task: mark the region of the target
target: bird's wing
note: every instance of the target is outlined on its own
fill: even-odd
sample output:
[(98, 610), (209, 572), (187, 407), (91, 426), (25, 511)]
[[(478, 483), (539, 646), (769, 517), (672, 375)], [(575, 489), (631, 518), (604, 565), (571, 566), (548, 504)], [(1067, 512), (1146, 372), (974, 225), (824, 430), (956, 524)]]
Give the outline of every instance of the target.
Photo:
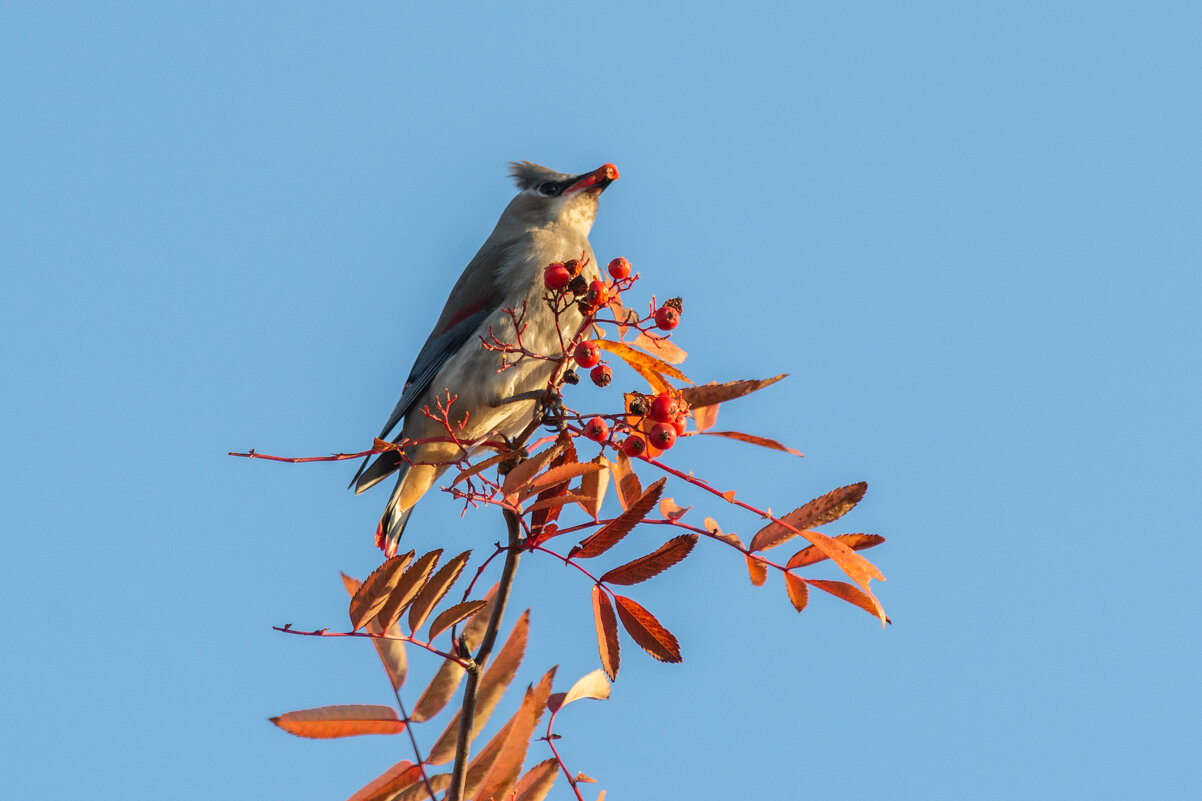
[(411, 409), (416, 400), (426, 392), (435, 376), (444, 364), (467, 343), (485, 319), (500, 307), (499, 293), (493, 292), (487, 295), (472, 299), (453, 316), (444, 328), (436, 329), (427, 340), (416, 359), (399, 400), (380, 433), (380, 438), (385, 438), (397, 424)]

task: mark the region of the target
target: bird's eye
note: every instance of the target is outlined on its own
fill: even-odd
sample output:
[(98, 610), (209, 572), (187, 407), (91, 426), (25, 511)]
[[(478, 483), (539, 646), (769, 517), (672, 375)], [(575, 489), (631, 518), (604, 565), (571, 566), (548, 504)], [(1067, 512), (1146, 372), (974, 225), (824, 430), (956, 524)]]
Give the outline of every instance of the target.
[(539, 186), (538, 190), (541, 195), (548, 196), (555, 196), (558, 192), (558, 184), (551, 182), (546, 182)]

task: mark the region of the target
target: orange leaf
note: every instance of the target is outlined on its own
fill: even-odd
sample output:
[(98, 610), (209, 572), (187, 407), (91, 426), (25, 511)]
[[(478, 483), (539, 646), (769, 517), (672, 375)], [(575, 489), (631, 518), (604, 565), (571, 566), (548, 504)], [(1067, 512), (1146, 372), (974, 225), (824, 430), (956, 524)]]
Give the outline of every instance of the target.
[(610, 697), (611, 687), (603, 670), (598, 669), (589, 673), (577, 681), (567, 693), (557, 693), (550, 696), (548, 700), (548, 709), (556, 713), (565, 706), (579, 699), (586, 698), (601, 700), (605, 700)]
[(472, 787), (472, 794), (480, 801), (507, 798), (511, 789), (521, 773), (521, 767), (528, 750), (530, 738), (541, 717), (551, 690), (556, 668), (552, 667), (536, 686), (528, 689), (517, 712), (506, 727), (507, 731), (499, 752), (478, 783), (470, 782), (471, 765), (469, 765), (469, 783)]
[[(430, 683), (419, 698), (409, 718), (417, 723), (426, 720), (435, 715), (444, 708), (456, 691), (465, 673), (465, 668), (450, 660), (444, 660)], [(485, 599), (486, 603), (474, 615), (461, 634), (468, 649), (473, 651), (480, 645), (489, 621), (497, 587), (495, 584), (489, 591)]]
[(812, 500), (781, 518), (781, 523), (774, 521), (763, 528), (753, 537), (750, 548), (754, 551), (775, 547), (797, 535), (789, 526), (799, 530), (815, 528), (838, 519), (852, 509), (863, 497), (867, 489), (865, 481), (839, 488)]
[(514, 787), (513, 792), (516, 801), (543, 801), (552, 787), (559, 773), (558, 760), (553, 757), (533, 766), (518, 782)]
[(660, 501), (659, 508), (660, 512), (666, 519), (675, 521), (683, 517), (686, 512), (693, 507), (681, 507), (674, 502), (673, 498), (666, 498)]
[(863, 592), (855, 586), (845, 582), (810, 579), (803, 579), (805, 583), (819, 588), (854, 605), (875, 616), (880, 617), (886, 622), (891, 622), (888, 618), (883, 617), (878, 604), (873, 597)]
[(554, 458), (561, 452), (562, 446), (558, 443), (554, 445), (513, 467), (506, 476), (502, 485), (502, 493), (508, 497), (516, 496), (518, 492), (531, 482), (538, 473)]
[(588, 537), (572, 550), (572, 554), (580, 558), (592, 558), (605, 552), (615, 545), (631, 531), (655, 507), (666, 483), (666, 478), (660, 478), (643, 493), (629, 508), (616, 518)]
[(440, 569), (422, 588), (409, 608), (408, 622), (411, 632), (417, 632), (429, 615), (458, 579), (471, 554), (469, 549), (456, 556)]
[(582, 477), (580, 491), (590, 501), (581, 503), (581, 507), (595, 520), (599, 516), (599, 512), (608, 488), (610, 476), (609, 463), (603, 454), (598, 456), (591, 464), (597, 464), (599, 469), (587, 474)]
[(288, 732), (301, 737), (321, 739), (371, 734), (397, 734), (404, 730), (404, 724), (391, 707), (378, 705), (335, 705), (291, 712), (268, 720)]
[(786, 373), (771, 378), (759, 380), (747, 380), (722, 383), (712, 383), (683, 389), (681, 393), (685, 401), (694, 409), (733, 400), (770, 385), (786, 377)]
[(619, 668), (620, 660), (620, 647), (616, 620), (613, 608), (604, 592), (599, 585), (594, 585), (592, 593), (595, 623), (598, 639), (600, 657), (604, 670), (611, 680), (615, 680)]
[(437, 565), (442, 553), (442, 549), (436, 549), (417, 559), (400, 577), (377, 616), (378, 622), (385, 627), (392, 625), (414, 600), (422, 588), (432, 569)]
[(645, 371), (665, 375), (690, 384), (694, 383), (677, 368), (659, 358), (638, 352), (624, 343), (608, 340), (598, 340), (597, 344), (603, 349), (613, 353), (641, 374)]
[(361, 585), (350, 601), (349, 613), (353, 630), (357, 630), (374, 618), (387, 601), (389, 594), (399, 580), (402, 572), (414, 555), (414, 550), (406, 554), (394, 556), (377, 567)]
[(527, 492), (527, 496), (540, 492), (556, 485), (565, 483), (579, 476), (584, 476), (604, 469), (603, 465), (598, 465), (593, 462), (578, 463), (578, 462), (551, 468), (533, 480)]
[[(884, 542), (885, 538), (881, 536), (860, 533), (838, 535), (834, 539), (845, 544), (856, 551), (874, 547)], [(811, 545), (794, 554), (789, 560), (786, 567), (790, 569), (806, 566), (820, 562), (829, 557), (815, 546)]]
[(715, 520), (710, 517), (706, 517), (703, 523), (705, 529), (713, 536), (718, 539), (733, 545), (741, 550), (744, 550), (742, 542), (736, 534), (723, 532)]
[(430, 627), (430, 640), (432, 640), (444, 631), (465, 618), (476, 613), (489, 603), (485, 600), (474, 600), (460, 603), (445, 610), (436, 617)]
[(767, 569), (765, 563), (757, 559), (750, 554), (744, 554), (751, 582), (755, 586), (761, 586), (766, 582), (767, 574)]
[(698, 432), (704, 432), (711, 428), (716, 422), (717, 417), (720, 404), (714, 404), (693, 409), (693, 415)]
[(623, 596), (615, 595), (618, 616), (627, 632), (643, 650), (659, 661), (678, 663), (682, 661), (677, 640), (651, 613), (632, 600)]
[(790, 572), (785, 572), (786, 589), (789, 599), (797, 611), (800, 612), (806, 607), (808, 600), (808, 586), (804, 580)]
[(460, 472), (452, 482), (452, 486), (465, 479), (484, 471), (490, 467), (499, 463), (512, 456), (509, 452), (502, 452), (471, 466)]
[[(562, 505), (567, 501), (557, 501), (568, 493), (567, 481), (539, 491), (537, 500), (527, 511), (531, 513), (529, 539), (536, 543), (540, 540), (548, 524), (553, 523), (557, 520), (562, 510)], [(551, 462), (551, 470), (578, 462), (576, 450), (569, 437), (564, 443), (564, 448), (556, 459)], [(523, 502), (534, 491), (532, 486), (523, 495)], [(568, 432), (562, 432), (565, 437)]]
[[(400, 689), (407, 676), (407, 658), (403, 640), (373, 638), (372, 641), (380, 660), (384, 667), (394, 690)], [(390, 637), (403, 636), (400, 628), (395, 624), (387, 629), (382, 629), (374, 619), (367, 625), (366, 630), (372, 634), (386, 634)], [(361, 585), (359, 581), (342, 573), (341, 577), (349, 595), (353, 597)]]
[[(419, 782), (415, 785), (410, 787), (391, 797), (388, 801), (426, 801), (430, 798), (425, 782)], [(428, 781), (431, 790), (437, 793), (446, 789), (451, 784), (451, 773), (428, 775)]]
[(600, 582), (622, 585), (631, 585), (639, 583), (657, 575), (678, 563), (688, 556), (698, 540), (699, 534), (687, 534), (673, 538), (652, 553), (636, 559), (609, 571), (600, 578)]
[(566, 491), (561, 494), (537, 501), (524, 509), (525, 512), (534, 512), (542, 510), (561, 508), (565, 505), (571, 503), (579, 503), (582, 505), (589, 502), (595, 501), (595, 498), (571, 493)]
[(355, 793), (348, 801), (382, 801), (393, 798), (395, 794), (421, 781), (422, 773), (421, 767), (406, 760), (402, 760), (378, 777)]
[(640, 498), (643, 493), (640, 481), (632, 469), (630, 460), (624, 453), (619, 452), (615, 460), (611, 465), (611, 469), (615, 478), (616, 487), (622, 507), (625, 511)]
[[(530, 613), (528, 609), (515, 624), (507, 640), (480, 680), (476, 696), (476, 711), (468, 742), (473, 742), (486, 724), (494, 709), (516, 674), (524, 655), (528, 637)], [(442, 764), (454, 758), (457, 741), (460, 716), (458, 711), (450, 721), (430, 751), (427, 760), (430, 764)]]
[(671, 364), (681, 364), (687, 357), (686, 352), (667, 339), (653, 339), (644, 333), (640, 332), (629, 344), (655, 356)]
[(790, 453), (799, 457), (804, 455), (799, 451), (786, 446), (777, 441), (767, 438), (735, 431), (701, 431), (704, 436), (719, 436)]

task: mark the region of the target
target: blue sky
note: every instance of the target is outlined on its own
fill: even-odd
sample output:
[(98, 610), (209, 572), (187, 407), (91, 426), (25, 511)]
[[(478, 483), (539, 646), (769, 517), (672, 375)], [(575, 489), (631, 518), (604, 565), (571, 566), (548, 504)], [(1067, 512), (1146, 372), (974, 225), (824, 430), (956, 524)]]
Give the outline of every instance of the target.
[[(752, 589), (736, 554), (712, 544), (635, 595), (681, 637), (685, 664), (665, 667), (627, 648), (611, 701), (574, 706), (561, 717), (564, 756), (614, 797), (1002, 798), (1174, 796), (1193, 788), (1200, 733), (1195, 565), (1200, 561), (1199, 377), (1202, 13), (1195, 4), (707, 3), (520, 4), (444, 11), (397, 3), (40, 3), (8, 2), (0, 13), (0, 210), (3, 542), (0, 605), (8, 614), (0, 679), (6, 716), (0, 784), (11, 798), (342, 798), (406, 754), (398, 738), (305, 742), (275, 731), (267, 716), (324, 703), (388, 703), (388, 687), (366, 643), (283, 637), (269, 627), (342, 625), (346, 600), (337, 571), (365, 575), (378, 560), (370, 539), (385, 493), (349, 494), (350, 465), (285, 466), (228, 459), (230, 449), (312, 455), (364, 447), (385, 417), (450, 286), (512, 194), (504, 163), (526, 158), (574, 173), (614, 161), (623, 176), (605, 195), (591, 242), (602, 259), (625, 254), (644, 275), (643, 292), (686, 297), (677, 339), (698, 382), (791, 373), (789, 380), (721, 410), (721, 425), (779, 438), (807, 453), (804, 461), (728, 441), (684, 442), (670, 458), (753, 501), (782, 511), (841, 484), (867, 479), (871, 491), (844, 528), (888, 537), (871, 555), (889, 579), (878, 592), (896, 624), (883, 633), (866, 614), (823, 597), (796, 616), (777, 581)], [(535, 610), (523, 683), (557, 662), (564, 682), (597, 666), (587, 585), (553, 562), (527, 560), (516, 603)], [(489, 547), (500, 523), (431, 496), (409, 526), (413, 547)], [(757, 521), (678, 490), (675, 496), (747, 536)]]

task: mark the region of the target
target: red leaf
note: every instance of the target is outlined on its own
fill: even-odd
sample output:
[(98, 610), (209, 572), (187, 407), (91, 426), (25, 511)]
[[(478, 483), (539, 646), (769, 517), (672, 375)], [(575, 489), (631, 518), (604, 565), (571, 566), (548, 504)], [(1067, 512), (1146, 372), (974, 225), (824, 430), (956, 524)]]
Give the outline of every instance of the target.
[[(556, 668), (552, 667), (543, 677), (537, 685), (527, 690), (519, 709), (495, 739), (504, 733), (501, 744), (492, 760), (481, 760), (480, 765), (470, 764), (468, 770), (471, 793), (479, 799), (507, 799), (510, 790), (519, 777), (521, 766), (528, 750), (530, 738), (544, 710), (551, 690)], [(473, 767), (477, 768), (473, 777)]]
[(804, 455), (799, 451), (786, 446), (777, 441), (767, 438), (735, 431), (700, 431), (704, 436), (719, 436), (790, 453), (799, 457)]
[(652, 485), (625, 511), (618, 517), (588, 537), (572, 550), (572, 555), (582, 558), (590, 558), (600, 555), (614, 546), (632, 530), (655, 507), (666, 483), (666, 478), (661, 478)]
[[(872, 615), (880, 617), (879, 606), (873, 597), (863, 592), (855, 586), (846, 582), (808, 579), (804, 579), (805, 583), (815, 586), (860, 608)], [(887, 622), (892, 622), (887, 618), (883, 618)]]
[(485, 600), (475, 600), (461, 603), (447, 609), (440, 613), (431, 624), (429, 637), (432, 640), (445, 630), (467, 617), (473, 615), (489, 603)]
[(335, 705), (291, 712), (268, 719), (285, 731), (301, 737), (321, 739), (371, 734), (397, 734), (404, 730), (404, 724), (391, 707), (376, 705)]
[[(430, 683), (420, 696), (409, 718), (416, 723), (431, 718), (444, 708), (456, 691), (466, 672), (462, 666), (452, 660), (443, 660)], [(487, 628), (497, 587), (495, 584), (486, 595), (485, 604), (473, 616), (462, 632), (462, 636), (468, 649), (473, 650), (479, 646)]]
[[(854, 550), (861, 550), (873, 547), (884, 542), (885, 538), (881, 536), (860, 533), (838, 535), (834, 539), (845, 544)], [(792, 556), (785, 567), (791, 569), (806, 566), (820, 562), (829, 557), (814, 545), (804, 548)]]
[(348, 801), (382, 801), (394, 798), (395, 794), (421, 781), (422, 773), (421, 767), (406, 760), (402, 760), (378, 777), (355, 793)]
[[(403, 685), (407, 675), (407, 660), (404, 641), (397, 639), (373, 638), (372, 642), (391, 682), (393, 689), (397, 690)], [(402, 635), (400, 628), (395, 624), (387, 629), (382, 629), (376, 621), (371, 621), (365, 629), (372, 634), (386, 634), (390, 637), (398, 637)], [(361, 585), (359, 581), (343, 573), (341, 576), (345, 587), (349, 595), (354, 596)]]
[(543, 451), (512, 468), (506, 476), (502, 485), (502, 493), (508, 497), (516, 496), (518, 492), (531, 482), (538, 473), (553, 459), (561, 453), (562, 446), (558, 443)]
[(618, 616), (628, 633), (643, 650), (659, 661), (678, 663), (682, 661), (678, 643), (675, 637), (648, 611), (632, 600), (623, 596), (615, 595)]
[(387, 601), (392, 589), (396, 586), (404, 569), (414, 555), (414, 550), (406, 554), (394, 556), (377, 567), (361, 585), (350, 601), (349, 612), (353, 630), (357, 630), (374, 618)]
[(626, 510), (642, 496), (643, 492), (639, 479), (633, 471), (629, 458), (623, 453), (619, 452), (611, 467), (622, 508)]
[(684, 399), (692, 408), (703, 407), (725, 402), (751, 393), (785, 378), (787, 374), (782, 374), (769, 379), (736, 381), (719, 384), (713, 383), (687, 388), (681, 390)]
[(408, 620), (410, 631), (415, 632), (421, 627), (429, 615), (458, 579), (471, 554), (470, 550), (460, 554), (448, 561), (422, 588), (409, 608)]
[(597, 633), (600, 657), (604, 670), (611, 680), (615, 680), (619, 668), (620, 660), (620, 646), (618, 636), (617, 623), (613, 609), (605, 593), (598, 585), (594, 585), (592, 595), (595, 623)]
[(789, 599), (797, 611), (800, 612), (806, 607), (808, 600), (808, 586), (804, 580), (790, 572), (785, 572), (786, 589)]
[(673, 538), (651, 554), (638, 558), (607, 572), (600, 578), (600, 582), (622, 585), (633, 585), (649, 579), (675, 565), (687, 557), (697, 542), (699, 534), (687, 534)]
[[(802, 530), (815, 528), (838, 519), (852, 509), (863, 497), (867, 489), (865, 481), (839, 488), (812, 500), (781, 518), (782, 522), (795, 529)], [(756, 533), (752, 540), (750, 549), (755, 551), (773, 548), (798, 534), (784, 525), (773, 521)]]
[(436, 549), (417, 559), (400, 577), (378, 614), (377, 620), (381, 625), (386, 627), (393, 624), (415, 599), (429, 576), (430, 572), (437, 564), (442, 554), (442, 549)]

